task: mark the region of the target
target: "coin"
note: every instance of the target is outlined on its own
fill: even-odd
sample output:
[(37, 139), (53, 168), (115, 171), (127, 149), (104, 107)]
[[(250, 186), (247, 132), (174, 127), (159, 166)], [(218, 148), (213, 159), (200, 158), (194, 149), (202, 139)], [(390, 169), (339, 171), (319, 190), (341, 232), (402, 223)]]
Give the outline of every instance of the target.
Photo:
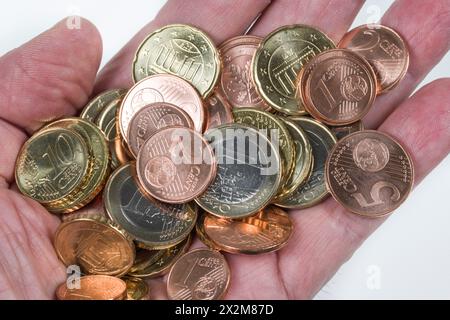
[(252, 77), (252, 69), (251, 65), (253, 57), (262, 40), (260, 37), (245, 35), (247, 36), (238, 36), (230, 39), (223, 43), (219, 48), (220, 53), (223, 61), (223, 70), (221, 75), (220, 86), (222, 92), (223, 92), (233, 108), (250, 107), (268, 111), (270, 108), (259, 95), (255, 87)]
[(216, 90), (205, 102), (206, 106), (205, 109), (207, 116), (205, 132), (210, 129), (214, 128), (223, 124), (232, 123), (233, 121), (233, 116), (231, 111), (231, 107), (223, 95)]
[(241, 123), (249, 125), (259, 129), (266, 130), (267, 135), (276, 148), (279, 148), (282, 162), (281, 173), (283, 181), (281, 185), (282, 190), (290, 177), (294, 166), (295, 154), (295, 146), (289, 131), (281, 120), (276, 116), (270, 113), (259, 110), (248, 108), (240, 108), (233, 111), (234, 118), (236, 123)]
[(121, 162), (119, 158), (122, 156), (118, 153), (115, 145), (115, 141), (117, 137), (116, 117), (117, 111), (120, 106), (123, 99), (124, 95), (123, 95), (109, 103), (98, 116), (95, 122), (98, 127), (104, 132), (107, 143), (108, 143), (111, 156), (111, 160), (110, 165), (113, 170), (120, 166)]
[(130, 236), (125, 233), (118, 225), (101, 216), (88, 215), (78, 214), (64, 222), (57, 229), (54, 240), (54, 244), (56, 252), (59, 258), (66, 266), (75, 265), (79, 265), (84, 273), (89, 274), (95, 274), (119, 276), (125, 274), (133, 264), (135, 255), (135, 248)]
[(227, 124), (208, 131), (206, 137), (215, 151), (218, 165), (217, 174), (214, 181), (204, 193), (195, 200), (203, 209), (215, 215), (226, 218), (242, 218), (254, 214), (266, 206), (278, 191), (281, 179), (280, 167), (281, 163), (278, 151), (266, 137), (254, 128), (240, 124)]
[(34, 134), (22, 147), (17, 158), (15, 169), (15, 180), (20, 191), (25, 195), (41, 203), (48, 203), (61, 200), (80, 186), (87, 171), (90, 164), (87, 146), (82, 137), (74, 131), (61, 128), (55, 128), (53, 129), (41, 130)]
[(269, 105), (276, 110), (291, 115), (298, 115), (305, 114), (304, 108), (299, 101), (295, 98), (296, 86), (296, 80), (298, 73), (301, 69), (311, 58), (320, 53), (335, 47), (334, 43), (322, 32), (314, 28), (303, 25), (291, 25), (289, 26), (284, 26), (274, 31), (265, 37), (256, 52), (252, 64), (253, 78), (258, 92)]
[(306, 183), (295, 191), (285, 199), (283, 199), (276, 204), (279, 206), (287, 208), (300, 209), (310, 207), (319, 203), (327, 196), (327, 192), (324, 174), (325, 167), (325, 163), (329, 153), (336, 142), (336, 138), (326, 126), (315, 120), (304, 117), (291, 117), (290, 119), (300, 126), (307, 135), (312, 148), (313, 160), (313, 166), (311, 174)]
[(80, 114), (81, 118), (95, 123), (99, 115), (105, 108), (105, 107), (118, 98), (122, 97), (126, 94), (127, 90), (125, 89), (111, 89), (113, 90), (106, 91), (101, 93), (91, 100), (83, 109)]
[(76, 131), (84, 140), (88, 148), (89, 157), (92, 164), (86, 180), (82, 187), (77, 190), (63, 201), (58, 203), (53, 203), (49, 210), (54, 213), (66, 213), (74, 211), (82, 207), (87, 204), (99, 194), (103, 187), (110, 171), (109, 162), (109, 149), (103, 132), (90, 122), (79, 118), (64, 118), (51, 123), (44, 128), (66, 128)]
[(359, 121), (352, 124), (342, 126), (338, 126), (330, 127), (331, 130), (338, 140), (340, 140), (344, 137), (352, 133), (364, 130), (364, 126), (362, 121)]
[(84, 207), (74, 212), (67, 214), (61, 216), (61, 220), (64, 222), (72, 219), (73, 216), (81, 214), (86, 215), (102, 216), (106, 218), (108, 218), (103, 203), (103, 199), (101, 195), (98, 195), (94, 200)]
[(172, 205), (157, 203), (142, 193), (137, 184), (134, 176), (135, 172), (134, 164), (127, 164), (114, 171), (110, 177), (105, 187), (103, 196), (106, 210), (110, 219), (114, 221), (138, 242), (154, 249), (163, 249), (174, 245), (184, 240), (189, 234), (194, 227), (197, 216), (195, 208), (191, 205)]
[(202, 132), (205, 120), (205, 113), (203, 107), (203, 103), (197, 91), (186, 81), (176, 76), (168, 74), (158, 74), (146, 78), (135, 84), (130, 90), (123, 100), (118, 116), (120, 132), (123, 138), (127, 140), (128, 127), (131, 119), (138, 110), (149, 104), (157, 102), (165, 102), (170, 103), (184, 110), (191, 118), (194, 124), (196, 132)]
[(215, 87), (219, 77), (221, 61), (220, 62), (219, 54), (212, 41), (204, 32), (191, 26), (176, 24), (168, 25), (151, 33), (143, 42), (138, 49), (133, 64), (133, 78), (135, 82), (139, 81), (148, 76), (161, 73), (172, 74), (180, 77), (192, 84), (203, 97), (207, 97)]
[(290, 195), (304, 183), (309, 178), (313, 161), (312, 150), (311, 146), (305, 132), (301, 128), (298, 124), (288, 118), (280, 117), (280, 118), (284, 123), (289, 131), (294, 143), (295, 149), (295, 158), (293, 170), (291, 176), (282, 185), (282, 191), (272, 202), (276, 202)]
[(217, 251), (205, 248), (200, 248), (189, 252), (182, 256), (171, 268), (167, 281), (167, 292), (170, 299), (175, 300), (214, 300), (221, 299), (225, 294), (229, 284), (230, 278), (230, 270), (224, 256)]
[(56, 291), (57, 300), (123, 300), (126, 296), (126, 283), (122, 280), (115, 277), (104, 275), (87, 275), (79, 278), (79, 286), (77, 289), (73, 283), (74, 288), (68, 288), (67, 283), (64, 283), (59, 286)]
[(213, 180), (216, 174), (217, 167), (212, 149), (202, 135), (188, 128), (177, 128), (173, 127), (160, 130), (147, 140), (142, 147), (137, 158), (137, 173), (140, 184), (146, 192), (158, 200), (169, 203), (187, 203), (203, 193)]
[(138, 110), (131, 119), (128, 128), (127, 140), (129, 148), (133, 155), (137, 157), (138, 152), (146, 140), (152, 135), (162, 128), (174, 126), (180, 126), (195, 129), (191, 119), (188, 114), (181, 109), (170, 103), (158, 102), (146, 106)]
[(326, 165), (326, 176), (327, 186), (335, 199), (349, 211), (361, 215), (374, 218), (381, 217), (392, 212), (404, 202), (412, 189), (414, 177), (414, 170), (412, 160), (404, 148), (396, 141), (386, 134), (376, 131), (368, 130), (351, 134), (340, 141), (332, 150)]
[(137, 278), (129, 277), (123, 277), (122, 280), (124, 280), (126, 284), (126, 300), (148, 300), (149, 292), (149, 288), (146, 282), (141, 279)]
[(357, 53), (366, 59), (372, 66), (377, 76), (378, 84), (377, 89), (378, 93), (384, 93), (396, 87), (405, 76), (409, 66), (409, 54), (407, 46), (405, 42), (399, 34), (391, 28), (377, 24), (361, 25), (344, 35), (339, 45), (340, 48), (347, 48)]
[[(137, 254), (136, 262), (140, 257), (140, 264), (135, 263), (129, 273), (130, 276), (141, 278), (155, 278), (166, 274), (177, 260), (185, 253), (186, 253), (191, 243), (191, 237), (188, 237), (178, 244), (169, 248), (163, 250), (149, 250), (141, 249)], [(159, 254), (155, 254), (156, 251)]]
[(345, 49), (334, 49), (322, 53), (311, 59), (300, 74), (298, 84), (298, 92), (307, 111), (314, 117), (322, 122), (331, 125), (343, 125), (353, 123), (363, 118), (371, 108), (376, 96), (376, 77), (372, 68), (368, 62), (357, 54)]
[(274, 206), (268, 206), (253, 216), (238, 220), (234, 220), (219, 218), (207, 213), (201, 216), (197, 224), (201, 224), (204, 231), (204, 235), (219, 249), (230, 253), (251, 254), (255, 254), (271, 252), (278, 250), (286, 244), (292, 234), (293, 228), (293, 224), (287, 213), (281, 209)]

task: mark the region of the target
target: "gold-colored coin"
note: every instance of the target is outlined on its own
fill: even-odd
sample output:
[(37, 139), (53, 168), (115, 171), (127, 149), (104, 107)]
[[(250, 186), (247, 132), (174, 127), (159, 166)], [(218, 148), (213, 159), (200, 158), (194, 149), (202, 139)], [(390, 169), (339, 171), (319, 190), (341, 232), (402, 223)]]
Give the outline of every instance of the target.
[(122, 229), (116, 224), (102, 216), (77, 214), (61, 224), (58, 228), (55, 235), (54, 244), (56, 252), (61, 261), (67, 266), (76, 265), (80, 266), (83, 272), (87, 274), (94, 274), (120, 276), (128, 272), (133, 264), (135, 256), (135, 248), (131, 237)]
[(169, 73), (180, 77), (191, 83), (203, 97), (207, 97), (212, 91), (216, 85), (219, 77), (220, 69), (221, 64), (218, 51), (215, 47), (211, 39), (202, 31), (196, 28), (190, 26), (178, 24), (168, 25), (151, 33), (143, 42), (138, 49), (133, 64), (133, 80), (137, 82), (148, 76), (161, 73)]
[(148, 300), (149, 298), (149, 288), (147, 283), (143, 280), (138, 278), (130, 277), (123, 277), (122, 280), (124, 280), (126, 284), (126, 300)]
[(254, 127), (258, 129), (267, 130), (267, 135), (272, 144), (277, 148), (279, 148), (282, 164), (281, 169), (282, 182), (280, 186), (280, 190), (284, 190), (292, 172), (292, 168), (294, 167), (295, 151), (295, 146), (289, 131), (283, 122), (276, 116), (270, 113), (260, 110), (248, 108), (233, 109), (234, 118), (236, 123), (246, 124)]
[(149, 197), (143, 193), (137, 184), (137, 179), (135, 179), (135, 169), (134, 164), (127, 164), (114, 171), (110, 177), (105, 187), (103, 196), (107, 213), (110, 218), (118, 224), (137, 241), (137, 245), (140, 247), (155, 249), (164, 249), (172, 246), (184, 240), (195, 226), (195, 221), (197, 217), (197, 213), (194, 207), (190, 204), (182, 205), (172, 205), (163, 203)]
[(55, 128), (39, 131), (26, 142), (19, 153), (16, 163), (15, 175), (17, 186), (22, 193), (41, 203), (46, 204), (57, 201), (61, 201), (69, 194), (78, 188), (82, 182), (89, 167), (89, 157), (87, 145), (81, 136), (75, 131), (62, 128)]
[(290, 119), (300, 126), (307, 135), (312, 148), (312, 153), (314, 158), (312, 171), (310, 176), (306, 183), (295, 190), (291, 195), (284, 199), (277, 202), (277, 205), (282, 207), (300, 209), (313, 206), (321, 202), (328, 194), (325, 179), (325, 165), (328, 155), (333, 147), (336, 143), (336, 138), (332, 132), (326, 126), (319, 122), (310, 118), (304, 117), (291, 117)]
[(305, 133), (298, 124), (288, 118), (280, 117), (286, 126), (290, 133), (294, 143), (296, 154), (294, 165), (290, 178), (283, 184), (281, 193), (273, 200), (274, 203), (289, 196), (304, 183), (306, 182), (310, 175), (313, 162), (312, 150), (311, 145)]
[(346, 136), (352, 133), (358, 132), (364, 130), (364, 125), (362, 121), (357, 121), (357, 122), (350, 124), (342, 126), (334, 126), (330, 127), (331, 130), (338, 140), (340, 140)]
[(303, 25), (292, 25), (281, 27), (266, 36), (256, 52), (252, 64), (253, 76), (257, 90), (270, 106), (276, 110), (291, 115), (300, 115), (305, 114), (305, 109), (295, 97), (296, 89), (296, 79), (299, 72), (304, 65), (314, 56), (324, 51), (335, 48), (333, 41), (320, 31), (314, 28)]
[(137, 251), (136, 259), (135, 263), (128, 274), (133, 277), (142, 278), (155, 278), (166, 274), (174, 263), (189, 249), (191, 242), (191, 238), (189, 235), (187, 238), (178, 244), (169, 248), (162, 250), (149, 250), (141, 249)]
[(69, 195), (62, 201), (52, 203), (48, 210), (55, 213), (66, 213), (74, 211), (86, 205), (96, 197), (102, 189), (105, 183), (110, 170), (109, 165), (109, 149), (103, 132), (92, 123), (88, 121), (78, 118), (66, 118), (53, 122), (44, 128), (64, 128), (72, 130), (76, 132), (83, 138), (87, 145), (89, 157), (92, 164), (86, 178), (84, 184)]
[(121, 104), (124, 96), (124, 94), (115, 99), (109, 103), (98, 116), (95, 122), (98, 127), (104, 132), (109, 148), (111, 156), (111, 161), (110, 165), (113, 170), (121, 165), (120, 156), (117, 151), (116, 144), (115, 146), (117, 136), (116, 117), (117, 111)]
[(122, 97), (126, 94), (127, 90), (125, 89), (113, 89), (108, 91), (101, 93), (91, 100), (83, 109), (80, 114), (81, 118), (95, 123), (97, 119), (100, 114), (110, 103), (118, 98)]

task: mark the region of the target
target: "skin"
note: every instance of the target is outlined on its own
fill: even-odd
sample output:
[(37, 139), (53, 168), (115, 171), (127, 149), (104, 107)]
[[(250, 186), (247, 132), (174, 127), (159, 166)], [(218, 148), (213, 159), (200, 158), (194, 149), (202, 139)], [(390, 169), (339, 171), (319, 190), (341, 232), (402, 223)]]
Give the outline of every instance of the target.
[[(337, 42), (349, 27), (364, 2), (357, 0), (296, 0), (276, 0), (271, 2), (263, 0), (233, 1), (203, 0), (169, 0), (155, 19), (142, 29), (96, 77), (102, 54), (102, 45), (99, 33), (89, 21), (82, 20), (80, 29), (68, 30), (64, 20), (34, 39), (0, 58), (0, 151), (0, 269), (0, 299), (54, 299), (55, 288), (65, 280), (65, 268), (57, 259), (52, 243), (52, 237), (60, 222), (39, 204), (19, 194), (14, 184), (14, 163), (20, 147), (30, 134), (51, 119), (76, 114), (93, 94), (109, 88), (132, 86), (130, 67), (135, 50), (144, 37), (156, 28), (171, 23), (186, 23), (194, 25), (208, 32), (217, 44), (230, 37), (242, 34), (254, 18), (264, 9), (264, 14), (252, 30), (252, 34), (263, 36), (278, 26), (295, 23), (309, 24), (322, 29)], [(410, 97), (418, 84), (450, 48), (450, 0), (435, 0), (432, 5), (419, 0), (397, 0), (382, 19), (382, 23), (395, 29), (404, 37), (410, 49), (411, 65), (405, 79), (397, 89), (378, 99), (372, 110), (364, 120), (367, 128), (376, 128), (395, 137), (409, 150), (415, 163), (416, 185), (450, 152), (450, 79), (439, 79), (423, 87)], [(309, 209), (291, 213), (295, 223), (295, 232), (289, 244), (279, 252), (255, 256), (226, 255), (233, 273), (227, 297), (231, 299), (256, 299), (311, 298), (384, 220), (370, 220), (349, 214), (330, 197), (322, 204)], [(164, 279), (151, 280), (152, 298), (165, 298)]]

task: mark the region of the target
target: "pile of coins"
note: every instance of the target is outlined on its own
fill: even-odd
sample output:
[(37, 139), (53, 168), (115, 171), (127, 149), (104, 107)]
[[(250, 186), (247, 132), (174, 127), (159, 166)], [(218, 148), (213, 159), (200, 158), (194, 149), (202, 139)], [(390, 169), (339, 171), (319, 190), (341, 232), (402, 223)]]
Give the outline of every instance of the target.
[[(402, 38), (393, 30), (381, 25), (364, 25), (347, 33), (337, 47), (330, 38), (315, 28), (303, 25), (283, 26), (262, 39), (252, 36), (241, 36), (228, 40), (217, 49), (205, 32), (186, 25), (169, 25), (151, 33), (138, 48), (133, 65), (134, 86), (130, 90), (116, 89), (102, 93), (86, 105), (79, 117), (61, 119), (44, 126), (25, 143), (17, 159), (16, 180), (19, 190), (63, 218), (54, 238), (55, 252), (66, 266), (79, 265), (83, 274), (78, 288), (64, 282), (56, 291), (57, 299), (145, 299), (150, 291), (144, 279), (167, 275), (167, 296), (172, 299), (219, 299), (224, 296), (230, 281), (230, 271), (222, 252), (237, 254), (259, 254), (278, 250), (287, 243), (293, 231), (292, 219), (285, 209), (303, 209), (319, 204), (329, 193), (351, 213), (374, 218), (389, 214), (404, 201), (412, 188), (414, 174), (411, 158), (399, 143), (384, 133), (363, 129), (361, 119), (369, 112), (377, 96), (394, 88), (404, 76), (409, 64), (408, 51)], [(195, 233), (207, 247), (188, 251)]]

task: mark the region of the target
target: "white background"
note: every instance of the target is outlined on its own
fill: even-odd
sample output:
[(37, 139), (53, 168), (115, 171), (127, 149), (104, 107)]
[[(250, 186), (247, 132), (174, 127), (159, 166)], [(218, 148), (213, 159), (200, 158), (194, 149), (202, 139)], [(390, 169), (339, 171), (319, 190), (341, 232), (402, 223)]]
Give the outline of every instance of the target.
[[(449, 207), (450, 185), (450, 155), (426, 178), (402, 207), (380, 228), (367, 241), (330, 281), (316, 297), (318, 299), (357, 299), (450, 298), (450, 211)], [(34, 1), (16, 0), (3, 3), (0, 24), (0, 55), (8, 51), (33, 37), (67, 15), (79, 14), (91, 20), (99, 29), (103, 37), (104, 47), (103, 64), (109, 60), (121, 46), (145, 24), (153, 18), (165, 1), (161, 0), (94, 1), (90, 0), (46, 0)], [(369, 22), (377, 13), (381, 14), (388, 8), (392, 1), (388, 0), (380, 1), (368, 0), (354, 24), (358, 25)], [(425, 80), (425, 83), (437, 78), (450, 76), (450, 55), (447, 55)], [(431, 6), (433, 1), (429, 0)]]

